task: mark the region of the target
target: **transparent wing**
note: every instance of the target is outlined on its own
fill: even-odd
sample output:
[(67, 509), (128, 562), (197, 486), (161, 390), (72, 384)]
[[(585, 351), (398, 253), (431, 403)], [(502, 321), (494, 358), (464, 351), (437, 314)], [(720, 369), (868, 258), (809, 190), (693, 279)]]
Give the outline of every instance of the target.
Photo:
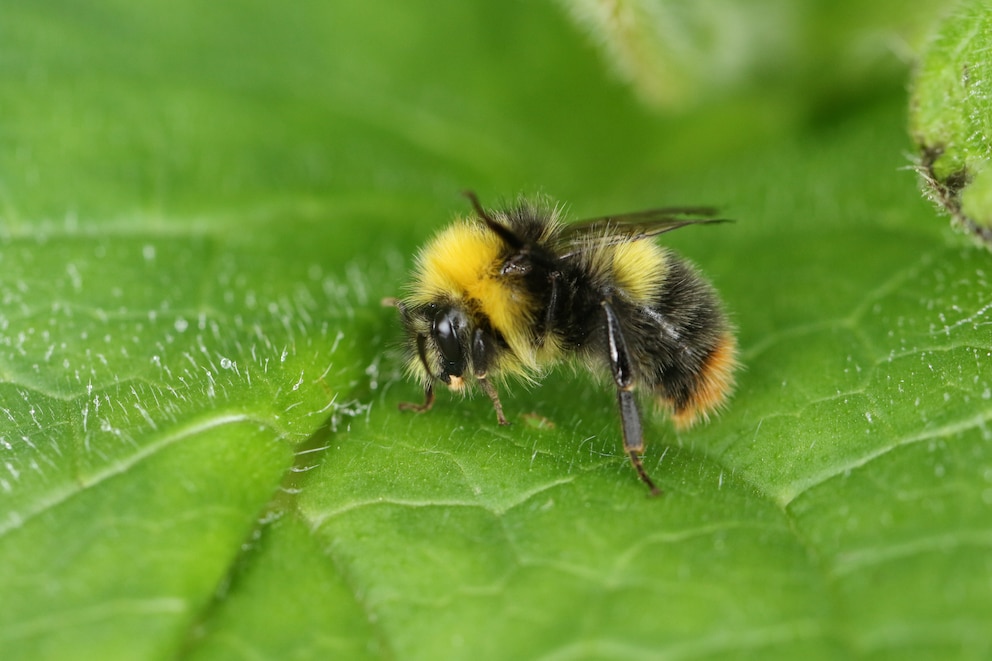
[(564, 225), (558, 237), (560, 249), (567, 255), (573, 254), (603, 246), (638, 240), (655, 236), (690, 225), (732, 222), (728, 219), (716, 218), (717, 210), (711, 207), (666, 207), (630, 213), (587, 219)]

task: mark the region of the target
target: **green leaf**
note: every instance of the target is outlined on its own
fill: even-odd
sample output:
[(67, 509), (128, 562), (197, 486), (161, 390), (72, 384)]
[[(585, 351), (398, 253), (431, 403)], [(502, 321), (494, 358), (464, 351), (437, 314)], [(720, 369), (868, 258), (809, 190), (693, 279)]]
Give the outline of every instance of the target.
[[(797, 122), (792, 100), (761, 97), (761, 85), (685, 116), (657, 116), (618, 84), (559, 6), (534, 3), (238, 3), (74, 3), (50, 1), (4, 7), (0, 31), (0, 507), (0, 648), (5, 659), (172, 658), (546, 658), (986, 658), (991, 650), (992, 379), (987, 256), (942, 231), (905, 168), (905, 99), (897, 91), (907, 73), (890, 62), (873, 73), (888, 81), (881, 92), (822, 107), (823, 121)], [(731, 405), (708, 425), (677, 434), (662, 415), (646, 415), (647, 466), (666, 494), (649, 499), (621, 451), (615, 401), (606, 380), (565, 368), (502, 395), (512, 426), (499, 428), (487, 398), (462, 399), (443, 391), (430, 414), (401, 413), (396, 405), (422, 395), (402, 377), (397, 313), (379, 301), (402, 291), (417, 245), (469, 206), (458, 192), (471, 186), (489, 204), (540, 191), (567, 202), (574, 218), (659, 205), (717, 203), (736, 224), (682, 229), (664, 240), (700, 266), (720, 289), (738, 328), (744, 364)]]
[(972, 0), (964, 3), (943, 23), (925, 52), (914, 82), (911, 103), (911, 128), (921, 156), (920, 168), (927, 194), (951, 214), (957, 223), (987, 244), (992, 244), (992, 176), (989, 172), (990, 132), (992, 128), (992, 72), (987, 54), (992, 43), (992, 10), (986, 2)]

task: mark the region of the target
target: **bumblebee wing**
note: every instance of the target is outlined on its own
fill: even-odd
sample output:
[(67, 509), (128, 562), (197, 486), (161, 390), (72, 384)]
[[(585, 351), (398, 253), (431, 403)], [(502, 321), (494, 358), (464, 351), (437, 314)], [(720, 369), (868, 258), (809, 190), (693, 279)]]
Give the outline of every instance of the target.
[(563, 225), (559, 238), (559, 247), (568, 255), (600, 247), (648, 238), (681, 228), (689, 225), (731, 222), (730, 220), (716, 217), (717, 209), (709, 207), (665, 207), (624, 214), (587, 219)]

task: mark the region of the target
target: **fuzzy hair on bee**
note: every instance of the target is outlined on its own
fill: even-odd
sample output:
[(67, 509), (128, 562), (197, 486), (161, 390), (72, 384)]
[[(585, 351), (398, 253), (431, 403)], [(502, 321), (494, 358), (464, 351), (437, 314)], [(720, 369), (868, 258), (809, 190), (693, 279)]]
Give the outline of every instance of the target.
[(437, 382), (459, 391), (479, 387), (491, 399), (499, 424), (507, 424), (496, 385), (509, 377), (535, 381), (550, 367), (565, 359), (577, 358), (595, 373), (609, 374), (616, 389), (625, 451), (638, 475), (654, 495), (660, 492), (641, 462), (645, 441), (636, 393), (645, 393), (670, 414), (676, 428), (686, 428), (723, 406), (731, 391), (738, 362), (736, 339), (715, 290), (690, 263), (652, 240), (656, 236), (688, 225), (726, 222), (706, 207), (665, 208), (565, 223), (560, 208), (525, 200), (501, 210), (483, 208), (474, 193), (467, 192), (475, 214), (457, 221), (436, 235), (418, 254), (413, 280), (405, 297), (383, 301), (399, 309), (404, 330), (408, 372), (423, 384), (425, 397), (423, 404), (403, 403), (400, 409), (424, 412), (433, 406)]

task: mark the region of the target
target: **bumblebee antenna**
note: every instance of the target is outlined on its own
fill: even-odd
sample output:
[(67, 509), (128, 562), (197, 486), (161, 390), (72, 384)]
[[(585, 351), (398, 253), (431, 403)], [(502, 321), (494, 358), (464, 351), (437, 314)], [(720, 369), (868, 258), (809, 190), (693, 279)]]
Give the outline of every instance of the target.
[(524, 241), (511, 230), (501, 223), (495, 220), (482, 206), (475, 192), (471, 190), (464, 190), (463, 195), (469, 199), (476, 214), (485, 222), (486, 226), (501, 238), (506, 244), (515, 249), (521, 249), (524, 245)]
[(465, 190), (462, 194), (467, 198), (468, 198), (472, 205), (474, 210), (478, 216), (487, 222), (487, 224), (495, 224), (496, 222), (486, 211), (481, 204), (477, 194), (472, 190)]

